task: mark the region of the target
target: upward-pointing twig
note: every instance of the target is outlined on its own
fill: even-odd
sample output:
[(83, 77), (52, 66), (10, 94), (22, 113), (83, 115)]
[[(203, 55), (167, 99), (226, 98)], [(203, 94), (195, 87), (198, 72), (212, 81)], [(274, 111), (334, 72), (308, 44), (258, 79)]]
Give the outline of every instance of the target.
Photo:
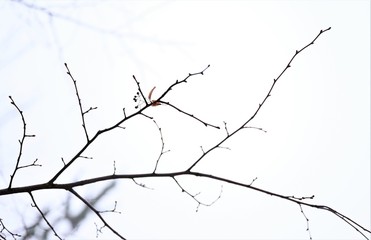
[[(35, 135), (30, 135), (26, 134), (26, 123), (24, 118), (23, 113), (13, 100), (11, 96), (8, 97), (11, 99), (11, 104), (14, 105), (17, 110), (21, 116), (22, 121), (23, 125), (23, 130), (22, 139), (20, 140), (19, 141), (20, 146), (19, 153), (17, 158), (16, 165), (13, 172), (10, 176), (11, 177), (10, 180), (8, 188), (9, 190), (12, 186), (12, 183), (15, 175), (18, 169), (25, 167), (26, 166), (20, 167), (19, 168), (20, 161), (22, 154), (23, 147), (24, 143), (26, 137), (35, 137)], [(29, 166), (33, 166), (32, 164)], [(34, 164), (36, 162), (35, 160)]]
[(331, 29), (331, 27), (328, 28), (320, 31), (320, 33), (308, 44), (301, 49), (296, 51), (292, 58), (290, 60), (287, 65), (284, 69), (273, 82), (268, 92), (256, 110), (249, 119), (238, 128), (234, 131), (230, 133), (218, 143), (202, 154), (187, 170), (187, 171), (191, 171), (206, 155), (212, 151), (220, 146), (227, 140), (242, 129), (247, 128), (247, 124), (249, 124), (252, 119), (256, 116), (268, 98), (271, 94), (272, 91), (278, 80), (286, 71), (290, 66), (290, 65), (296, 56), (309, 46), (313, 44), (314, 44), (315, 40), (323, 33)]
[(79, 94), (76, 81), (73, 77), (67, 65), (67, 63), (65, 63), (65, 66), (67, 70), (67, 73), (70, 77), (74, 84), (75, 90), (79, 105), (80, 112), (82, 120), (82, 126), (84, 130), (85, 135), (87, 140), (87, 142), (89, 142), (89, 138), (86, 127), (85, 121), (84, 114), (90, 111), (91, 110), (93, 110), (93, 108), (90, 108), (88, 111), (84, 112), (82, 108), (81, 99), (79, 95)]
[(133, 74), (133, 79), (134, 79), (138, 87), (138, 91), (139, 91), (146, 104), (147, 107), (148, 103), (145, 96), (144, 95), (141, 89), (140, 84), (137, 80), (135, 76)]

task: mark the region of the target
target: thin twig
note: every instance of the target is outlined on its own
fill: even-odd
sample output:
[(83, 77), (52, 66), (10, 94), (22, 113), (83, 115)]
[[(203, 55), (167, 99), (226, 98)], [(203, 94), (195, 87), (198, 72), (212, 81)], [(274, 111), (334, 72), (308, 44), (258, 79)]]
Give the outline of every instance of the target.
[(292, 195), (293, 196), (288, 196), (286, 197), (290, 198), (298, 200), (301, 200), (299, 201), (309, 199), (314, 199), (315, 195), (314, 195), (307, 197), (303, 196), (305, 197), (296, 197)]
[(113, 161), (113, 175), (117, 174), (116, 173), (116, 161)]
[[(4, 230), (13, 237), (14, 240), (16, 240), (16, 237), (23, 237), (19, 234), (17, 234), (12, 232), (7, 228), (6, 227), (1, 218), (0, 219), (0, 232), (1, 234)], [(6, 239), (4, 235), (4, 240)]]
[(160, 101), (156, 101), (158, 102), (169, 106), (190, 117), (195, 119), (200, 122), (204, 124), (206, 127), (209, 126), (216, 128), (216, 129), (220, 129), (220, 127), (218, 126), (207, 123), (198, 118), (193, 115), (186, 112), (176, 107), (168, 102)]
[(147, 118), (152, 120), (154, 118), (147, 115), (142, 112), (139, 114), (142, 115)]
[(132, 180), (135, 184), (139, 186), (147, 189), (154, 190), (153, 188), (147, 187), (148, 186), (142, 183), (137, 182), (134, 177), (133, 179), (132, 177)]
[(191, 171), (206, 155), (212, 151), (217, 148), (231, 137), (242, 129), (247, 128), (247, 124), (249, 124), (252, 119), (256, 116), (270, 95), (275, 85), (278, 80), (286, 71), (290, 66), (290, 65), (296, 56), (309, 46), (313, 44), (314, 44), (315, 40), (323, 33), (331, 29), (331, 27), (328, 28), (320, 31), (320, 33), (308, 44), (301, 49), (296, 51), (292, 58), (290, 60), (285, 68), (278, 76), (273, 82), (268, 92), (256, 110), (248, 120), (241, 125), (241, 126), (231, 133), (224, 138), (218, 143), (212, 147), (208, 150), (202, 155), (189, 167), (187, 171)]
[(109, 210), (98, 211), (101, 213), (109, 213), (109, 212), (121, 214), (121, 212), (116, 210), (117, 205), (117, 201), (115, 201), (113, 209)]
[(124, 118), (126, 118), (126, 115), (125, 108), (123, 108)]
[(69, 191), (84, 203), (90, 210), (94, 212), (103, 223), (105, 227), (109, 228), (113, 233), (121, 239), (126, 239), (118, 233), (114, 228), (110, 226), (102, 216), (100, 212), (95, 209), (92, 205), (79, 194), (73, 189), (71, 188), (67, 190)]
[[(9, 96), (12, 105), (16, 108), (20, 115), (22, 120), (23, 126), (23, 132), (21, 140), (19, 140), (19, 144), (20, 144), (18, 156), (16, 161), (16, 165), (13, 172), (10, 176), (10, 181), (8, 187), (9, 190), (12, 186), (13, 180), (16, 173), (21, 167), (19, 167), (20, 161), (21, 159), (24, 142), (27, 136), (28, 137), (35, 137), (35, 135), (32, 135), (26, 134), (26, 124), (25, 119), (23, 113), (12, 98), (13, 97)], [(36, 162), (35, 160), (34, 164)], [(32, 166), (32, 165), (33, 164), (29, 165)], [(26, 166), (22, 166), (24, 167)]]
[(203, 75), (206, 70), (211, 66), (209, 64), (206, 68), (199, 72), (194, 73), (190, 73), (182, 80), (181, 81), (177, 80), (165, 90), (161, 96), (156, 100), (154, 102), (160, 103), (161, 100), (166, 96), (168, 92), (172, 90), (173, 88), (174, 87), (182, 83), (187, 83), (188, 78), (192, 77), (193, 76), (199, 75)]
[(249, 185), (250, 186), (259, 178), (255, 177)]
[(181, 185), (175, 177), (173, 177), (173, 179), (176, 183), (180, 189), (192, 198), (197, 202), (196, 212), (198, 212), (199, 208), (201, 205), (206, 206), (211, 206), (218, 201), (221, 197), (223, 190), (223, 186), (221, 186), (221, 190), (219, 195), (215, 200), (208, 204), (206, 203), (204, 203), (197, 199), (197, 197), (200, 193), (200, 192), (196, 194), (192, 194), (189, 192), (182, 186)]
[(225, 126), (225, 128), (227, 135), (228, 136), (229, 136), (229, 132), (227, 126), (227, 124), (224, 120), (223, 122)]
[(255, 130), (264, 131), (262, 132), (267, 133), (267, 131), (263, 129), (258, 127), (245, 126), (242, 128), (249, 129), (257, 129)]
[(303, 215), (306, 221), (307, 226), (306, 231), (308, 231), (309, 237), (310, 240), (312, 240), (312, 238), (309, 226), (309, 220), (305, 214), (301, 205), (302, 204), (299, 204), (301, 212)]
[(136, 75), (133, 75), (133, 79), (134, 79), (138, 87), (138, 90), (140, 93), (145, 102), (145, 103), (147, 107), (148, 103), (145, 96), (144, 95), (141, 89), (139, 81), (138, 82), (135, 76)]
[(99, 107), (90, 107), (87, 111), (83, 112), (84, 115), (88, 113), (93, 110), (95, 110)]
[(35, 163), (39, 160), (37, 159), (32, 163), (27, 165), (19, 166), (18, 169), (30, 167), (36, 166), (40, 167), (43, 165)]
[(67, 63), (64, 64), (67, 70), (67, 73), (70, 77), (73, 82), (75, 88), (75, 92), (78, 100), (79, 107), (82, 120), (82, 127), (83, 127), (87, 142), (89, 142), (89, 138), (86, 127), (84, 113), (86, 113), (93, 109), (94, 108), (90, 108), (88, 111), (84, 112), (82, 108), (81, 98), (80, 98), (78, 90), (76, 81), (73, 77), (67, 65)]
[(162, 144), (161, 147), (161, 151), (156, 162), (155, 167), (153, 173), (155, 173), (157, 169), (159, 161), (163, 154), (164, 154), (170, 151), (171, 150), (164, 151), (164, 147), (165, 145), (163, 137), (161, 128), (159, 126), (155, 120), (153, 120), (153, 121), (157, 127), (159, 131), (160, 135), (161, 143)]
[(53, 232), (56, 237), (61, 240), (63, 239), (57, 234), (57, 233), (52, 225), (47, 219), (45, 215), (39, 207), (36, 202), (32, 194), (32, 192), (29, 192), (29, 194), (32, 200), (33, 204), (32, 206), (37, 208), (37, 209), (42, 217), (49, 227)]

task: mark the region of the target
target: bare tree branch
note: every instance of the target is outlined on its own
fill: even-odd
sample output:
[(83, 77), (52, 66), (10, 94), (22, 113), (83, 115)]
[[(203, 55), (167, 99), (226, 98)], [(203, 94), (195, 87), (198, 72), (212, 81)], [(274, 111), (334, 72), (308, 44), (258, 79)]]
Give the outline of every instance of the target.
[(188, 169), (188, 171), (191, 171), (206, 155), (212, 151), (217, 148), (231, 137), (242, 129), (246, 127), (250, 122), (258, 113), (266, 101), (271, 95), (271, 93), (275, 85), (278, 80), (286, 71), (291, 65), (290, 65), (296, 56), (309, 46), (313, 44), (318, 37), (325, 32), (331, 29), (331, 27), (328, 28), (320, 31), (320, 33), (308, 44), (301, 49), (296, 51), (292, 58), (290, 60), (285, 68), (278, 76), (273, 82), (268, 92), (256, 110), (250, 118), (238, 128), (234, 131), (231, 133), (227, 132), (227, 136), (218, 143), (212, 147), (199, 157)]
[(162, 100), (168, 93), (170, 91), (176, 86), (182, 83), (187, 83), (188, 78), (192, 77), (193, 76), (199, 75), (203, 75), (206, 70), (211, 66), (209, 64), (206, 68), (199, 72), (193, 73), (189, 73), (182, 81), (176, 80), (176, 82), (169, 86), (157, 100), (153, 100), (156, 102), (158, 102)]
[(141, 96), (144, 101), (147, 107), (148, 103), (145, 96), (144, 95), (141, 89), (139, 81), (138, 82), (136, 78), (133, 74), (133, 79), (134, 79), (137, 85), (138, 89), (139, 93), (140, 91)]
[[(252, 186), (252, 183), (248, 184), (243, 183), (239, 182), (229, 179), (216, 176), (210, 174), (186, 170), (186, 171), (175, 172), (161, 173), (154, 173), (132, 174), (122, 174), (110, 175), (87, 179), (64, 184), (51, 184), (47, 183), (23, 187), (7, 189), (0, 189), (0, 195), (5, 195), (21, 193), (40, 190), (49, 189), (54, 189), (69, 190), (75, 187), (87, 185), (105, 181), (111, 181), (115, 179), (128, 179), (151, 178), (157, 177), (158, 178), (173, 178), (179, 176), (194, 176), (203, 177), (216, 180), (246, 188), (266, 194), (272, 196), (292, 202), (297, 204), (301, 204), (309, 207), (330, 212), (344, 221), (353, 228), (357, 231), (366, 239), (368, 239), (363, 232), (371, 233), (371, 231), (350, 218), (331, 208), (325, 205), (318, 205), (305, 202), (299, 198), (293, 198), (292, 196), (288, 196), (280, 194), (267, 190)], [(302, 199), (306, 200), (308, 198), (304, 197)]]
[[(89, 138), (86, 127), (85, 120), (85, 116), (84, 118), (85, 113), (87, 113), (94, 108), (91, 108), (88, 110), (84, 112), (82, 108), (81, 98), (80, 98), (78, 90), (76, 81), (73, 77), (67, 65), (67, 63), (65, 63), (65, 66), (67, 70), (67, 73), (70, 77), (73, 82), (75, 88), (75, 92), (78, 100), (79, 107), (82, 120), (82, 127), (83, 127), (87, 142), (89, 142)], [(95, 107), (94, 109), (96, 109)]]
[[(87, 138), (88, 140), (87, 142), (76, 155), (55, 174), (49, 181), (49, 183), (52, 183), (56, 181), (58, 177), (76, 161), (81, 155), (99, 136), (116, 128), (120, 128), (121, 124), (138, 115), (140, 115), (147, 116), (142, 112), (144, 111), (152, 105), (147, 103), (143, 108), (142, 108), (135, 112), (130, 115), (126, 115), (125, 111), (124, 113), (125, 117), (112, 126), (102, 130), (99, 130), (91, 139)], [(177, 81), (170, 86), (161, 96), (159, 100), (165, 96), (172, 88), (173, 87), (181, 83), (186, 82), (189, 77), (197, 75), (203, 75), (203, 72), (211, 65), (208, 65), (203, 71), (195, 73), (190, 74), (185, 78), (181, 81)], [(138, 83), (133, 75), (133, 77), (137, 84), (139, 89), (139, 81)], [(145, 100), (145, 96), (141, 93), (141, 94)], [(80, 105), (80, 109), (82, 113), (82, 109)], [(77, 89), (76, 85), (75, 84), (75, 89)]]
[[(15, 106), (21, 117), (23, 125), (23, 132), (21, 140), (19, 140), (20, 147), (19, 150), (18, 156), (16, 161), (16, 165), (13, 172), (10, 176), (10, 181), (8, 186), (9, 190), (12, 186), (12, 183), (15, 175), (17, 171), (21, 168), (34, 166), (36, 165), (32, 164), (28, 166), (19, 167), (20, 161), (21, 159), (24, 142), (27, 136), (28, 137), (35, 137), (35, 135), (28, 135), (26, 132), (26, 124), (25, 119), (23, 115), (23, 113), (13, 100), (11, 96), (9, 96), (12, 105)], [(35, 160), (34, 164), (36, 162)]]
[(200, 193), (200, 192), (196, 194), (192, 194), (183, 187), (175, 177), (173, 177), (173, 179), (180, 189), (188, 195), (195, 201), (197, 202), (196, 212), (198, 212), (199, 208), (201, 205), (206, 206), (211, 206), (220, 199), (223, 191), (223, 186), (221, 186), (221, 190), (219, 195), (215, 200), (208, 204), (201, 201), (197, 199), (197, 197)]
[(149, 187), (146, 185), (142, 183), (137, 182), (134, 177), (133, 179), (132, 177), (132, 181), (137, 185), (143, 188), (150, 189), (150, 190), (154, 190), (154, 189)]
[(110, 210), (103, 210), (98, 212), (103, 213), (111, 213), (109, 212), (121, 214), (121, 212), (116, 210), (117, 206), (117, 201), (114, 202), (114, 207)]
[(57, 233), (51, 223), (49, 222), (44, 214), (37, 204), (33, 196), (31, 191), (29, 192), (28, 192), (31, 198), (33, 203), (32, 206), (32, 207), (36, 207), (38, 211), (51, 230), (52, 230), (54, 234), (58, 239), (62, 240), (62, 239)]
[(5, 236), (6, 235), (2, 233), (4, 232), (4, 231), (11, 235), (14, 240), (18, 237), (21, 237), (21, 235), (14, 233), (7, 228), (6, 228), (5, 224), (4, 224), (2, 219), (0, 217), (0, 234), (3, 234), (4, 236), (2, 236), (0, 235), (0, 239), (3, 238), (4, 240), (6, 239)]
[[(222, 146), (227, 140), (243, 129), (251, 128), (266, 132), (262, 128), (247, 126), (255, 117), (270, 96), (277, 81), (286, 71), (291, 65), (296, 56), (308, 47), (314, 43), (321, 34), (331, 29), (331, 28), (323, 30), (308, 44), (299, 50), (297, 50), (283, 70), (273, 82), (264, 98), (250, 118), (233, 131), (228, 130), (226, 122), (224, 124), (226, 135), (209, 149), (205, 149), (201, 146), (202, 154), (189, 167), (182, 171), (175, 172), (157, 173), (156, 171), (161, 157), (165, 153), (164, 148), (165, 145), (161, 129), (153, 118), (143, 113), (147, 108), (161, 104), (167, 105), (205, 125), (220, 129), (220, 127), (209, 124), (190, 114), (163, 100), (166, 94), (176, 86), (182, 83), (186, 83), (190, 77), (197, 75), (203, 75), (204, 71), (209, 68), (209, 64), (204, 70), (194, 73), (190, 73), (181, 81), (177, 80), (167, 88), (157, 100), (152, 100), (152, 94), (154, 87), (149, 93), (149, 103), (143, 93), (138, 80), (133, 76), (138, 88), (137, 94), (134, 98), (135, 102), (142, 100), (136, 107), (137, 111), (127, 115), (124, 108), (124, 118), (117, 121), (117, 123), (107, 128), (100, 130), (90, 139), (85, 124), (84, 114), (97, 108), (90, 107), (87, 111), (83, 111), (80, 97), (78, 91), (76, 82), (69, 70), (66, 63), (67, 72), (74, 84), (77, 96), (85, 134), (87, 141), (83, 147), (66, 164), (62, 158), (64, 166), (46, 183), (20, 187), (12, 187), (12, 181), (17, 170), (24, 167), (36, 166), (37, 159), (31, 164), (19, 167), (19, 162), (21, 157), (24, 138), (35, 136), (26, 134), (26, 124), (22, 112), (16, 105), (11, 97), (12, 103), (20, 113), (24, 127), (23, 138), (19, 141), (21, 146), (15, 169), (12, 175), (8, 188), (0, 189), (0, 196), (21, 193), (29, 193), (33, 202), (33, 206), (37, 208), (43, 218), (58, 238), (61, 239), (56, 233), (51, 223), (48, 222), (45, 215), (37, 205), (33, 197), (32, 192), (34, 191), (50, 189), (68, 191), (82, 202), (86, 207), (80, 216), (86, 216), (89, 210), (95, 213), (103, 223), (102, 228), (96, 225), (97, 235), (105, 227), (109, 228), (118, 238), (125, 239), (120, 233), (107, 223), (101, 214), (107, 212), (117, 212), (116, 209), (117, 202), (112, 210), (98, 211), (94, 205), (96, 200), (89, 201), (73, 189), (76, 187), (83, 186), (106, 181), (111, 181), (114, 185), (116, 179), (127, 180), (131, 180), (136, 184), (142, 187), (149, 188), (145, 185), (137, 182), (136, 179), (155, 178), (169, 178), (175, 181), (179, 188), (197, 202), (196, 212), (201, 205), (210, 206), (220, 199), (223, 189), (221, 188), (220, 194), (214, 201), (209, 204), (202, 202), (197, 198), (198, 194), (193, 194), (182, 186), (177, 178), (181, 176), (196, 176), (214, 180), (238, 186), (282, 199), (299, 205), (301, 211), (307, 223), (307, 229), (310, 239), (312, 239), (311, 233), (309, 227), (309, 220), (303, 210), (302, 206), (314, 208), (319, 210), (328, 211), (344, 221), (358, 232), (367, 240), (366, 234), (371, 233), (371, 231), (350, 218), (325, 205), (318, 205), (310, 203), (314, 196), (306, 197), (296, 197), (293, 195), (284, 195), (251, 185), (258, 179), (255, 178), (248, 184), (230, 179), (212, 175), (208, 173), (194, 171), (195, 167), (204, 157), (217, 148), (227, 148)], [(123, 128), (121, 124), (139, 115), (142, 115), (147, 118), (153, 120), (159, 130), (162, 146), (153, 172), (134, 174), (116, 174), (116, 166), (114, 161), (114, 169), (113, 174), (60, 184), (56, 183), (56, 181), (62, 173), (66, 171), (78, 158), (90, 158), (82, 155), (89, 146), (100, 136), (116, 128)], [(100, 194), (98, 199), (105, 194), (105, 190)], [(6, 228), (4, 226), (0, 233)], [(0, 224), (3, 225), (0, 218)]]
[(165, 145), (163, 137), (161, 128), (160, 128), (155, 120), (153, 120), (153, 121), (157, 127), (159, 131), (160, 134), (161, 144), (162, 142), (161, 151), (156, 162), (156, 163), (153, 173), (155, 173), (157, 169), (160, 158), (161, 160), (162, 155), (170, 151), (171, 150), (164, 151), (164, 147)]
[(221, 127), (207, 123), (198, 118), (193, 115), (186, 112), (180, 109), (168, 102), (161, 101), (157, 100), (156, 102), (167, 105), (186, 115), (197, 120), (198, 121), (204, 124), (206, 127), (209, 126), (213, 127), (217, 129), (221, 129), (219, 128)]
[(100, 212), (93, 207), (95, 206), (92, 205), (74, 190), (74, 189), (71, 188), (67, 190), (69, 191), (84, 203), (90, 210), (94, 212), (103, 223), (105, 227), (109, 228), (113, 233), (121, 239), (126, 239), (118, 233), (114, 228), (110, 226), (102, 216)]
[(39, 160), (37, 159), (35, 159), (35, 161), (33, 163), (21, 166), (18, 167), (18, 169), (30, 167), (35, 166), (41, 167), (43, 165), (35, 163)]
[(299, 205), (301, 212), (303, 215), (306, 221), (307, 225), (306, 231), (308, 231), (309, 239), (312, 240), (312, 238), (309, 226), (309, 220), (305, 214), (301, 205), (300, 203)]

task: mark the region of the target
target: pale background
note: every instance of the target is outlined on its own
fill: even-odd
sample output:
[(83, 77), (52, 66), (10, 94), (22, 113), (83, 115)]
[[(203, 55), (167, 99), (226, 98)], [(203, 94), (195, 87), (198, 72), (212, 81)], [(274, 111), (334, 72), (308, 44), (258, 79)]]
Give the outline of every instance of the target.
[[(62, 63), (67, 62), (77, 82), (84, 108), (99, 107), (86, 116), (90, 137), (100, 129), (111, 126), (123, 117), (122, 107), (128, 114), (134, 112), (136, 87), (131, 75), (136, 75), (146, 95), (155, 85), (154, 98), (175, 81), (211, 65), (204, 75), (191, 78), (188, 83), (175, 88), (165, 99), (209, 123), (222, 126), (226, 120), (230, 132), (248, 119), (266, 94), (272, 82), (284, 68), (296, 50), (308, 44), (323, 29), (333, 27), (318, 39), (315, 44), (300, 54), (280, 80), (268, 101), (250, 125), (268, 131), (243, 130), (224, 145), (232, 150), (218, 149), (200, 163), (196, 170), (248, 183), (258, 176), (254, 186), (285, 195), (316, 196), (312, 203), (328, 205), (370, 229), (370, 1), (26, 1), (30, 5), (47, 8), (55, 14), (52, 18), (44, 11), (13, 1), (0, 0), (0, 188), (6, 188), (17, 157), (22, 124), (18, 113), (10, 103), (8, 96), (12, 96), (25, 115), (29, 134), (36, 134), (36, 138), (26, 140), (22, 161), (25, 165), (37, 158), (43, 166), (20, 170), (14, 180), (15, 187), (48, 181), (62, 166), (61, 156), (67, 161), (83, 146), (85, 140), (73, 85)], [(106, 220), (128, 239), (309, 239), (304, 218), (297, 205), (250, 190), (200, 178), (188, 177), (178, 179), (187, 190), (209, 203), (216, 199), (223, 184), (222, 198), (210, 207), (202, 207), (196, 212), (197, 203), (181, 191), (171, 179), (136, 179), (154, 190), (144, 189), (127, 180), (118, 181), (116, 187), (98, 204), (100, 209), (111, 209), (117, 199), (119, 214), (105, 214)], [(158, 129), (151, 121), (143, 117), (138, 117), (124, 124), (126, 130), (118, 129), (104, 135), (83, 154), (94, 159), (81, 159), (57, 181), (66, 182), (93, 176), (113, 174), (113, 160), (119, 173), (143, 173), (152, 171), (161, 147)], [(208, 128), (168, 107), (160, 106), (146, 111), (162, 127), (166, 153), (161, 160), (158, 172), (182, 170), (194, 162), (202, 153), (200, 145), (206, 150), (225, 136), (225, 131)], [(304, 207), (313, 239), (363, 239), (360, 234), (330, 213)], [(0, 200), (0, 218), (14, 231), (22, 228), (22, 222), (31, 223), (37, 214), (28, 195), (3, 196)], [(76, 232), (70, 234), (67, 222), (55, 226), (59, 234), (69, 239), (89, 239), (97, 237), (94, 223), (102, 224), (92, 213)], [(55, 212), (52, 218), (63, 212), (63, 204), (68, 194), (63, 191), (40, 191), (34, 193), (39, 205)], [(86, 197), (94, 197), (107, 182), (76, 189)], [(98, 238), (111, 239), (112, 235), (106, 227)], [(77, 212), (81, 209), (80, 201), (72, 201)]]

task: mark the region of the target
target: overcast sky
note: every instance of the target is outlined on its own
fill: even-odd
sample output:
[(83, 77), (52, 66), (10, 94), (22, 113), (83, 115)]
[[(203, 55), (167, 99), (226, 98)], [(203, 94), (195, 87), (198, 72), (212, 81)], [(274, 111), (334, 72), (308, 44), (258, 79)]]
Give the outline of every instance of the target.
[[(93, 136), (97, 131), (111, 126), (123, 118), (123, 107), (128, 115), (136, 111), (133, 99), (137, 90), (132, 74), (138, 79), (146, 96), (155, 85), (154, 98), (158, 97), (171, 84), (210, 65), (203, 75), (191, 77), (188, 82), (173, 89), (165, 100), (211, 124), (221, 126), (220, 130), (209, 128), (167, 106), (152, 107), (144, 113), (154, 118), (161, 128), (167, 153), (160, 159), (158, 172), (179, 171), (189, 167), (199, 156), (225, 136), (224, 120), (231, 133), (254, 113), (268, 91), (273, 81), (285, 67), (295, 52), (311, 42), (321, 29), (332, 28), (317, 39), (315, 43), (296, 57), (289, 70), (280, 78), (269, 99), (249, 126), (263, 128), (266, 132), (246, 128), (224, 144), (229, 149), (218, 149), (201, 161), (195, 170), (249, 183), (257, 176), (254, 186), (284, 195), (315, 196), (311, 203), (329, 206), (370, 229), (370, 1), (0, 1), (0, 188), (6, 188), (18, 154), (18, 140), (22, 135), (22, 122), (8, 95), (12, 96), (25, 115), (28, 134), (36, 134), (36, 138), (27, 139), (22, 158), (24, 165), (37, 159), (44, 166), (19, 170), (14, 180), (14, 186), (42, 183), (50, 179), (63, 165), (61, 157), (67, 162), (86, 142), (73, 84), (64, 67), (66, 61), (77, 82), (84, 109), (99, 107), (86, 115), (88, 133)], [(106, 219), (127, 239), (309, 239), (306, 222), (298, 205), (247, 189), (201, 178), (185, 177), (177, 179), (186, 189), (206, 203), (214, 202), (222, 190), (221, 198), (211, 207), (201, 206), (196, 213), (197, 203), (180, 189), (172, 179), (136, 179), (153, 190), (142, 188), (129, 180), (118, 180), (115, 188), (98, 205), (98, 209), (112, 209), (115, 200), (120, 214), (105, 214)], [(159, 132), (152, 120), (139, 116), (124, 124), (125, 129), (117, 129), (101, 137), (83, 154), (94, 159), (80, 159), (57, 181), (61, 183), (97, 176), (112, 174), (114, 160), (117, 173), (151, 173), (162, 146)], [(304, 208), (313, 239), (362, 239), (361, 235), (334, 215), (316, 209)], [(38, 214), (27, 195), (0, 197), (0, 217), (14, 232), (22, 228), (22, 222), (31, 223)], [(52, 208), (52, 220), (63, 214), (63, 205), (68, 195), (65, 191), (41, 191), (33, 193), (43, 209)], [(66, 239), (96, 238), (95, 223), (102, 224), (92, 213), (76, 232), (71, 234), (66, 221), (55, 228)], [(101, 183), (75, 189), (88, 198), (93, 198), (109, 183)], [(110, 239), (113, 235), (105, 228), (99, 239)], [(75, 199), (72, 207), (78, 212), (83, 205)]]

